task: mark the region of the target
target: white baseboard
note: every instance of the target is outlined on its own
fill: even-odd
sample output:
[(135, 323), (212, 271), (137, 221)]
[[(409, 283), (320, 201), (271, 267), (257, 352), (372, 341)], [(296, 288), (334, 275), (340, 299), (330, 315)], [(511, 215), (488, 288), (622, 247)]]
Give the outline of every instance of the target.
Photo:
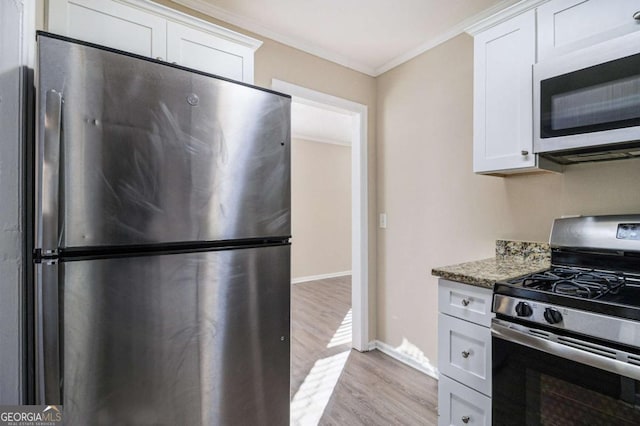
[(333, 278), (351, 275), (353, 273), (350, 271), (344, 271), (340, 272), (310, 276), (300, 277), (291, 280), (291, 284), (296, 284), (304, 282), (319, 280), (324, 279)]
[(369, 350), (377, 349), (389, 356), (408, 366), (413, 368), (437, 380), (439, 379), (439, 370), (429, 362), (422, 362), (412, 357), (381, 341), (376, 340), (369, 343)]

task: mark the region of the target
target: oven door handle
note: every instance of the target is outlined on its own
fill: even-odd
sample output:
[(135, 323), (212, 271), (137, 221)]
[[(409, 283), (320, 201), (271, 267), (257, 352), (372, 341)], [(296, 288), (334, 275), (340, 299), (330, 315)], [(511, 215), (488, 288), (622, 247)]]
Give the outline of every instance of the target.
[(553, 355), (633, 379), (640, 380), (640, 356), (623, 351), (569, 337), (562, 336), (498, 319), (493, 317), (491, 327), (491, 333), (493, 337), (521, 345)]

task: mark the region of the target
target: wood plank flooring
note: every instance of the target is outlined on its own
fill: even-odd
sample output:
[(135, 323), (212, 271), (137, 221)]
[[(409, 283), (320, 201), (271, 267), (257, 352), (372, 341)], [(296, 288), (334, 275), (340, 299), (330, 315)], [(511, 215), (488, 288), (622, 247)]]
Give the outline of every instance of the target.
[(437, 381), (399, 362), (376, 350), (362, 353), (351, 349), (351, 319), (350, 315), (351, 291), (350, 277), (341, 277), (292, 285), (292, 375), (291, 379), (292, 425), (437, 425)]

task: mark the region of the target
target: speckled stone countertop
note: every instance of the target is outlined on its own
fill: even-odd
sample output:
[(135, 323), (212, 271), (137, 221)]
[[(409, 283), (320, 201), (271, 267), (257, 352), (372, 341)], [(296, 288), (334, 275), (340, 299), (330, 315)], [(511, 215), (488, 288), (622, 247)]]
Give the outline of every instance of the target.
[(496, 240), (496, 256), (493, 258), (447, 266), (432, 269), (432, 274), (445, 279), (482, 287), (492, 288), (495, 282), (509, 279), (548, 268), (550, 264), (550, 249), (547, 243)]

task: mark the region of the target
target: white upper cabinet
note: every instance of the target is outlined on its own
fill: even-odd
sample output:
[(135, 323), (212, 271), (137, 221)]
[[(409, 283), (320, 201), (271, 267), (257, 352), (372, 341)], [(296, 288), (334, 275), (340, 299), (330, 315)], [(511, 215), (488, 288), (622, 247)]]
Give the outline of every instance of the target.
[(640, 0), (554, 0), (538, 6), (538, 62), (561, 55), (632, 32), (640, 30), (640, 20), (634, 19), (634, 14), (640, 11)]
[(507, 172), (512, 169), (532, 168), (536, 166), (536, 157), (533, 153), (532, 103), (533, 99), (532, 82), (532, 67), (535, 62), (535, 11), (531, 10), (495, 26), (475, 36), (474, 41), (474, 171), (478, 173), (489, 172)]
[(467, 29), (468, 33), (474, 36), (474, 172), (501, 175), (538, 170), (563, 171), (562, 167), (533, 153), (533, 96), (534, 92), (532, 70), (535, 63), (553, 59), (578, 50), (640, 30), (640, 0), (526, 0), (518, 3)]
[(49, 31), (82, 40), (149, 57), (166, 57), (166, 19), (117, 2), (98, 0), (49, 0), (48, 27)]
[(48, 17), (48, 31), (66, 36), (173, 63), (228, 78), (253, 84), (254, 52), (262, 44), (260, 41), (175, 11), (147, 0), (49, 0)]
[[(176, 22), (168, 22), (167, 29), (167, 60), (191, 68), (202, 70), (215, 70), (214, 74), (240, 81), (253, 81), (253, 61), (248, 58), (246, 48), (213, 35)], [(250, 51), (251, 57), (254, 51)]]

